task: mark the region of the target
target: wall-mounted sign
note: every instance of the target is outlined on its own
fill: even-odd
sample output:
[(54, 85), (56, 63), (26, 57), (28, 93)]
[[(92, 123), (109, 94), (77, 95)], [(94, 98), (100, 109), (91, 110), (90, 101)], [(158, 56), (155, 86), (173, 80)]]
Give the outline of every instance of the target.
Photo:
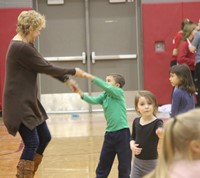
[(155, 52), (164, 52), (165, 50), (165, 45), (164, 41), (155, 41)]

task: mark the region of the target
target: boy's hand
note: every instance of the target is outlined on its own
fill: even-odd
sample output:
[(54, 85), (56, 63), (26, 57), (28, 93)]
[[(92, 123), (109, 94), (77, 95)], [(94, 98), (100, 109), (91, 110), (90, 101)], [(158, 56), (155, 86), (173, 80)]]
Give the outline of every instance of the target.
[(75, 76), (78, 77), (85, 78), (92, 79), (95, 77), (93, 75), (88, 73), (84, 71), (79, 68), (74, 68), (76, 69), (76, 72)]
[(82, 69), (78, 68), (75, 68), (76, 70), (75, 76), (77, 77), (81, 77), (84, 78), (85, 77), (84, 74), (85, 73)]
[(78, 92), (79, 89), (77, 84), (74, 80), (70, 79), (66, 81), (66, 83), (73, 92)]
[(78, 93), (82, 98), (83, 94), (83, 93), (81, 89), (79, 88), (77, 83), (73, 80), (70, 79), (65, 82), (73, 92)]

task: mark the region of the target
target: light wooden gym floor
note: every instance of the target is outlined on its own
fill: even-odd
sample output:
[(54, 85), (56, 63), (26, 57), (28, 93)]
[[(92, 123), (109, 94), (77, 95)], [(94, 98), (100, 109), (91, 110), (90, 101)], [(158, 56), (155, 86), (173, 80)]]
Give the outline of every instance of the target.
[[(103, 113), (81, 113), (75, 116), (74, 118), (72, 114), (49, 114), (48, 125), (52, 135), (52, 140), (45, 151), (43, 160), (36, 174), (35, 178), (95, 178), (95, 171), (98, 161), (102, 144), (106, 125)], [(8, 135), (7, 131), (3, 123), (2, 118), (0, 118), (0, 178), (15, 178), (16, 170), (16, 166), (18, 162), (23, 146), (19, 134), (15, 137)], [(116, 159), (110, 173), (109, 178), (117, 178), (118, 171), (117, 170), (117, 159)], [(134, 111), (128, 111), (128, 118), (130, 129), (133, 120), (137, 115)]]

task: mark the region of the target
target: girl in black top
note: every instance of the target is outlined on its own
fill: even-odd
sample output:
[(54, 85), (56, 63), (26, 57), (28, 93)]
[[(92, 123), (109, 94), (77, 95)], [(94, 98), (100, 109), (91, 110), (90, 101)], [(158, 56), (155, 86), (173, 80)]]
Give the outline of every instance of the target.
[(157, 147), (159, 139), (160, 138), (162, 137), (163, 129), (162, 130), (163, 125), (163, 121), (162, 120), (157, 118), (156, 115), (158, 107), (156, 99), (154, 95), (154, 94), (149, 91), (139, 91), (135, 98), (135, 108), (137, 112), (142, 116), (139, 117), (134, 119), (132, 126), (132, 138), (130, 142), (130, 146), (133, 153), (135, 155), (131, 174), (131, 178), (141, 178), (155, 168), (158, 156)]

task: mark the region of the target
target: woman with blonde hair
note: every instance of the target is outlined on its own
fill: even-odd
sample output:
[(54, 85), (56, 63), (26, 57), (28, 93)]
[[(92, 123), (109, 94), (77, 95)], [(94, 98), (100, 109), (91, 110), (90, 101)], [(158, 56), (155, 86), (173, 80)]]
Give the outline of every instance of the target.
[(37, 97), (37, 77), (40, 72), (51, 76), (66, 84), (72, 89), (75, 84), (73, 81), (69, 79), (68, 75), (78, 75), (80, 69), (72, 69), (62, 68), (54, 66), (44, 59), (34, 46), (35, 39), (40, 35), (40, 31), (45, 27), (46, 22), (44, 16), (33, 10), (22, 11), (18, 17), (17, 28), (17, 33), (11, 41), (8, 50), (6, 58), (6, 75), (3, 99), (3, 121), (9, 133), (14, 136), (19, 132), (24, 144), (24, 148), (17, 166), (17, 178), (33, 178), (38, 166), (42, 162), (43, 153), (48, 144), (51, 139), (51, 135), (48, 128), (46, 121), (48, 117), (42, 105)]
[(143, 178), (199, 178), (200, 172), (200, 109), (194, 109), (184, 113), (176, 116), (175, 118), (171, 119), (166, 123), (165, 128), (162, 149), (158, 161), (156, 168), (150, 173)]

